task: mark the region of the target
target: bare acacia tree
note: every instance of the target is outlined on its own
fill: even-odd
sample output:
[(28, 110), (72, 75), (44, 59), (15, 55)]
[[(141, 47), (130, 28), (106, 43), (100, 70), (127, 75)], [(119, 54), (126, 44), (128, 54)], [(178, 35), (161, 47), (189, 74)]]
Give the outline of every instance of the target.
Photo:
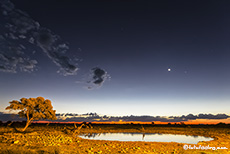
[(21, 98), (20, 101), (12, 100), (14, 101), (9, 102), (10, 104), (10, 106), (6, 107), (6, 110), (20, 110), (18, 113), (20, 117), (25, 117), (27, 120), (26, 125), (23, 129), (22, 131), (25, 131), (26, 129), (30, 124), (33, 120), (46, 119), (56, 120), (57, 119), (55, 113), (56, 111), (54, 110), (50, 100), (46, 99), (46, 100), (42, 97), (38, 97), (36, 98), (28, 98), (30, 99), (25, 98)]

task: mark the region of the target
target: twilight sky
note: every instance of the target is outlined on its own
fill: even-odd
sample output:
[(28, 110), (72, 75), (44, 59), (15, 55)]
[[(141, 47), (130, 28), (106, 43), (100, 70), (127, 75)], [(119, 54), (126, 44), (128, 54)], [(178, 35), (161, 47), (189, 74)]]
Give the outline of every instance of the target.
[(23, 97), (34, 97), (41, 96), (52, 101), (54, 108), (59, 113), (79, 113), (96, 112), (100, 114), (115, 115), (132, 115), (175, 116), (185, 114), (209, 113), (213, 114), (222, 113), (229, 114), (230, 110), (230, 12), (230, 1), (224, 0), (193, 0), (189, 1), (179, 0), (163, 0), (159, 1), (147, 0), (70, 0), (66, 1), (56, 0), (0, 0), (0, 108), (3, 112), (9, 101), (18, 100)]

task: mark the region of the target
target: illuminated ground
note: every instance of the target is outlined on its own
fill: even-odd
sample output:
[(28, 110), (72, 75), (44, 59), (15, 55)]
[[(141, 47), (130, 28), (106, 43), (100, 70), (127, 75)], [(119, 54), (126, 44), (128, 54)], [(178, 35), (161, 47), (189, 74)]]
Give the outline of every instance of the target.
[(3, 126), (0, 127), (0, 153), (6, 154), (7, 153), (33, 153), (31, 154), (42, 153), (72, 153), (121, 153), (222, 153), (230, 153), (230, 129), (228, 125), (218, 126), (184, 126), (176, 125), (170, 126), (148, 125), (131, 124), (127, 125), (93, 125), (93, 128), (83, 128), (79, 131), (82, 133), (115, 132), (143, 132), (174, 134), (197, 135), (205, 136), (214, 138), (214, 141), (204, 142), (199, 143), (195, 146), (224, 147), (229, 148), (226, 150), (184, 150), (183, 148), (184, 144), (180, 143), (168, 143), (146, 142), (130, 142), (108, 141), (104, 141), (90, 140), (82, 139), (78, 137), (74, 137), (71, 130), (74, 128), (73, 123), (66, 126), (66, 130), (64, 124), (55, 124), (47, 126), (45, 125), (38, 124), (28, 128), (25, 133), (16, 132), (15, 128)]

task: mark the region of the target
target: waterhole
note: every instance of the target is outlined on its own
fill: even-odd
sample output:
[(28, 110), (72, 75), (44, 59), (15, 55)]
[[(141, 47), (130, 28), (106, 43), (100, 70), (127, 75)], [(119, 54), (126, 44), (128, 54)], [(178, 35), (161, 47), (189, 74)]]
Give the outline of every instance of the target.
[(148, 133), (91, 133), (87, 134), (82, 134), (78, 136), (84, 139), (100, 140), (117, 141), (137, 141), (156, 142), (174, 142), (192, 144), (196, 144), (200, 141), (208, 141), (213, 140), (213, 138), (201, 136), (197, 136), (181, 135), (170, 134)]

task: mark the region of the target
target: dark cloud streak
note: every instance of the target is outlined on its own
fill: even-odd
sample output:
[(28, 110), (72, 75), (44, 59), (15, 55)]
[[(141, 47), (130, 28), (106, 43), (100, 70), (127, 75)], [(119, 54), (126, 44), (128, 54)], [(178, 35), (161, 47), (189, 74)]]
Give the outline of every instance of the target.
[[(222, 119), (226, 119), (230, 118), (230, 116), (225, 114), (219, 114), (215, 115), (211, 114), (202, 114), (196, 115), (190, 114), (186, 116), (182, 115), (183, 116), (173, 116), (169, 117), (155, 116), (132, 116), (134, 115), (128, 116), (120, 116), (122, 117), (114, 116), (107, 116), (105, 115), (101, 116), (95, 113), (92, 113), (80, 115), (76, 114), (69, 113), (67, 114), (56, 114), (57, 118), (57, 121), (62, 122), (60, 121), (67, 122), (72, 121), (79, 122), (84, 121), (89, 122), (98, 121), (102, 122), (111, 121), (120, 121), (120, 120), (129, 122), (130, 121), (150, 122), (156, 121), (165, 122), (183, 122), (191, 120), (202, 119), (217, 119), (221, 120)], [(20, 119), (16, 114), (13, 118), (12, 114), (4, 114), (0, 112), (0, 120), (4, 121), (13, 120), (20, 120)]]
[(95, 67), (90, 70), (89, 78), (87, 82), (88, 84), (87, 89), (91, 90), (92, 89), (102, 86), (104, 82), (108, 79), (110, 79), (110, 75), (103, 69), (98, 67)]
[[(64, 76), (71, 75), (75, 75), (78, 69), (76, 66), (78, 64), (71, 64), (72, 59), (64, 55), (69, 48), (66, 43), (60, 42), (62, 43), (58, 43), (61, 41), (60, 37), (52, 33), (50, 30), (46, 29), (43, 28), (43, 29), (35, 34), (35, 39), (37, 44), (50, 59), (58, 66), (59, 66), (59, 70), (57, 72), (64, 75)], [(77, 61), (73, 60), (74, 61), (76, 62)]]

